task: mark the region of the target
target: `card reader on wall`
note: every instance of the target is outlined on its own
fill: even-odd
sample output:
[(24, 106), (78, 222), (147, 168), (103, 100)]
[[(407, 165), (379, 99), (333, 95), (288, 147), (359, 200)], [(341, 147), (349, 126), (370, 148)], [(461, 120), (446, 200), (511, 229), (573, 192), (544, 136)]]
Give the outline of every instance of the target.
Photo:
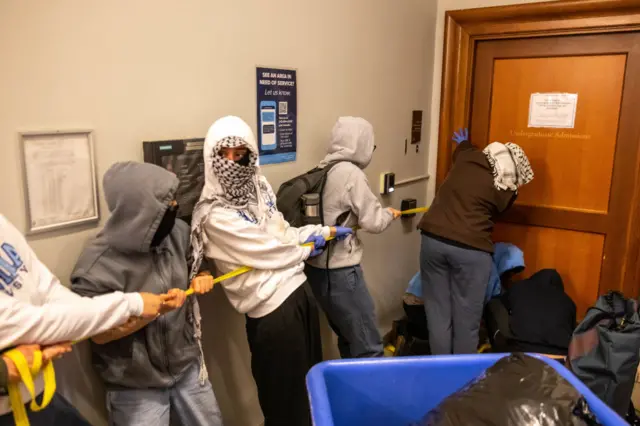
[(395, 189), (395, 173), (385, 173), (380, 175), (380, 193), (383, 195), (387, 195), (393, 193)]
[[(417, 200), (412, 198), (402, 199), (400, 209), (401, 211), (405, 211), (412, 210), (417, 208)], [(417, 216), (415, 215), (417, 214), (414, 213), (410, 214), (402, 215), (401, 219), (406, 219)]]

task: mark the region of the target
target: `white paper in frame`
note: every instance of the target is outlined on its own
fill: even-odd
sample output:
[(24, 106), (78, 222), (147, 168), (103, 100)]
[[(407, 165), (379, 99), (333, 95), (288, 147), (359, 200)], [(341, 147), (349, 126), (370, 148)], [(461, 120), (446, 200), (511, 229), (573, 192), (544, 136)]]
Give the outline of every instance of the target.
[(100, 218), (92, 130), (72, 130), (68, 131), (36, 132), (20, 133), (25, 199), (28, 223), (26, 233), (31, 234), (51, 231), (69, 227), (98, 222)]
[(575, 122), (577, 109), (578, 93), (568, 93), (552, 92), (550, 93), (532, 93), (530, 97), (528, 125), (529, 128), (558, 128), (573, 129), (575, 126)]

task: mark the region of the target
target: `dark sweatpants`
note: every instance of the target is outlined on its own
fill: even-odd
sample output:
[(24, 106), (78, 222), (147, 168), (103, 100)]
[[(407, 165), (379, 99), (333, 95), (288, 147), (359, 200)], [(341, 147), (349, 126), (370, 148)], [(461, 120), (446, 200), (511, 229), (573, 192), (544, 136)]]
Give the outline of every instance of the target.
[(246, 322), (247, 337), (252, 356), (251, 361), (252, 373), (258, 389), (259, 402), (265, 418), (264, 426), (306, 426), (311, 424), (309, 405), (305, 381), (306, 375), (311, 367), (322, 360), (322, 354), (318, 310), (307, 282), (288, 297), (286, 301), (272, 313), (260, 318), (247, 317)]
[(492, 258), (487, 252), (463, 248), (423, 235), (422, 239), (420, 261), (423, 290), (429, 333), (429, 338), (432, 355), (476, 353), (477, 349), (479, 328), (483, 311), (486, 289), (490, 275)]

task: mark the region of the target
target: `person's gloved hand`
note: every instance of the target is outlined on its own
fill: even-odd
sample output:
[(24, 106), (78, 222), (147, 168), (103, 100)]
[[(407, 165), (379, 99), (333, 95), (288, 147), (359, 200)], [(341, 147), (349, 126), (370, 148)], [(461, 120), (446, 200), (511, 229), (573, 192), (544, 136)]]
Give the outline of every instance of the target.
[(469, 137), (467, 128), (463, 128), (465, 129), (460, 129), (456, 132), (454, 132), (454, 137), (453, 135), (452, 140), (459, 144), (464, 141), (468, 140)]
[(343, 240), (349, 235), (353, 234), (353, 230), (354, 229), (346, 227), (339, 226), (335, 227), (331, 227), (331, 234), (337, 241), (341, 241)]
[(314, 245), (313, 249), (310, 254), (309, 257), (314, 257), (320, 255), (323, 251), (326, 244), (325, 238), (321, 235), (311, 235), (305, 242), (305, 244), (309, 243), (313, 243)]

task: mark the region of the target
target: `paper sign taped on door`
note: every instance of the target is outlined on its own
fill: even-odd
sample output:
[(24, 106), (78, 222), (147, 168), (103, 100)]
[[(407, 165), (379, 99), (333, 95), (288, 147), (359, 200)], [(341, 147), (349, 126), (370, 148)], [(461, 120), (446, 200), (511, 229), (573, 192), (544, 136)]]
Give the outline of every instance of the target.
[(530, 100), (528, 127), (533, 128), (574, 128), (576, 114), (578, 94), (564, 93), (532, 93)]

